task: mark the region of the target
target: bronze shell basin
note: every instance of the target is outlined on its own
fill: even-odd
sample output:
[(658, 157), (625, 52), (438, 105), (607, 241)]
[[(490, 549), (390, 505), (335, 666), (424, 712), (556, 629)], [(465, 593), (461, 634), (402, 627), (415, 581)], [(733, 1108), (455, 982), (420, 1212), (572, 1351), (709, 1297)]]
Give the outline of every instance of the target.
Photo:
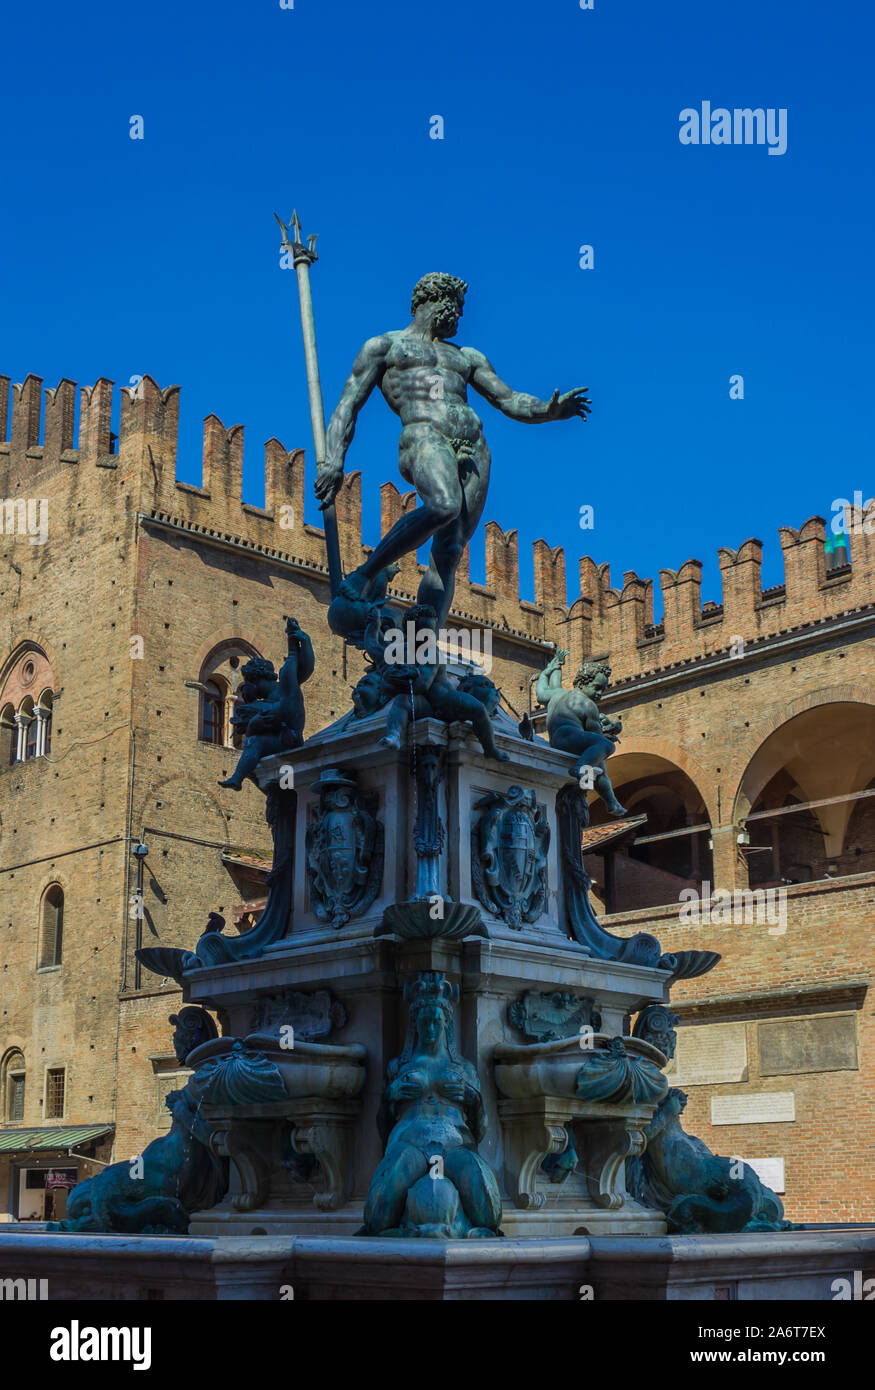
[(428, 938), (462, 939), (469, 936), (488, 936), (479, 908), (473, 904), (440, 901), (440, 916), (432, 917), (431, 900), (392, 904), (385, 909), (382, 920), (375, 932), (374, 936), (397, 935), (403, 939)]
[(281, 1047), (276, 1034), (250, 1034), (242, 1041), (228, 1037), (213, 1040), (198, 1047), (186, 1059), (186, 1066), (197, 1068), (228, 1058), (236, 1052), (242, 1062), (259, 1060), (264, 1067), (277, 1068), (288, 1100), (317, 1097), (326, 1100), (343, 1100), (355, 1098), (363, 1089), (366, 1077), (365, 1061), (366, 1049), (359, 1044), (331, 1045), (295, 1039), (293, 1048)]
[[(606, 1070), (615, 1063), (619, 1073), (633, 1069), (644, 1073), (647, 1090), (667, 1092), (669, 1081), (657, 1075), (667, 1063), (665, 1055), (651, 1044), (633, 1037), (614, 1038), (601, 1032), (551, 1041), (522, 1045), (499, 1044), (494, 1053), (496, 1087), (501, 1097), (517, 1100), (546, 1096), (580, 1099), (579, 1077), (590, 1059)], [(614, 1099), (609, 1090), (603, 1099)], [(617, 1086), (621, 1087), (622, 1077), (618, 1076)]]

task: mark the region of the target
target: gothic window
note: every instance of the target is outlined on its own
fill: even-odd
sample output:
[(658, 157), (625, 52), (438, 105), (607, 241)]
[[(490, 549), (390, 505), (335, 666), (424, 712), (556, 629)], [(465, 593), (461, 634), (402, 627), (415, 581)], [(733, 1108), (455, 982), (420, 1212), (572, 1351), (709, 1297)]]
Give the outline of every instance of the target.
[(44, 652), (33, 643), (25, 642), (4, 662), (0, 662), (0, 771), (13, 764), (38, 758), (49, 753), (51, 746), (51, 727), (54, 692), (57, 687), (50, 663)]
[(7, 1121), (18, 1123), (24, 1120), (25, 1083), (26, 1077), (24, 1056), (19, 1049), (12, 1049), (7, 1054), (0, 1069), (0, 1105), (2, 1105), (2, 1118)]
[(226, 740), (226, 724), (227, 688), (221, 678), (214, 678), (204, 684), (202, 695), (201, 740), (212, 744), (223, 745)]
[(251, 658), (260, 655), (253, 647), (237, 639), (228, 639), (216, 645), (203, 663), (196, 680), (191, 682), (200, 691), (198, 736), (204, 742), (227, 748), (241, 748), (243, 739), (242, 729), (232, 722), (236, 705), (243, 685), (242, 668)]
[(61, 965), (62, 949), (64, 898), (63, 891), (59, 885), (53, 884), (48, 888), (43, 896), (41, 907), (40, 968)]
[(37, 747), (36, 756), (47, 756), (51, 750), (51, 737), (53, 702), (52, 690), (48, 689), (43, 691), (39, 698), (36, 711), (37, 731)]
[(24, 760), (29, 761), (37, 756), (37, 743), (38, 727), (32, 700), (28, 698), (22, 705), (19, 712), (23, 723), (23, 754)]

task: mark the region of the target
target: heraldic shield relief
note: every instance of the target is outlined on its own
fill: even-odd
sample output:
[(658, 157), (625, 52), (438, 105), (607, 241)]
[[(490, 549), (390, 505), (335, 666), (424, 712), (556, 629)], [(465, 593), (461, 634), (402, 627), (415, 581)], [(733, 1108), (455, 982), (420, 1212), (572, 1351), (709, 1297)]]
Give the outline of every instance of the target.
[(535, 792), (514, 784), (505, 792), (490, 792), (475, 803), (476, 815), (472, 825), (472, 845), (471, 868), (474, 891), (483, 907), (518, 930), (523, 924), (535, 921), (544, 911), (547, 894), (547, 856), (550, 834), (544, 807), (537, 803)]
[(384, 830), (374, 814), (377, 798), (359, 793), (354, 779), (331, 767), (312, 786), (320, 795), (320, 802), (311, 819), (306, 834), (307, 867), (312, 906), (316, 916), (337, 928), (366, 911), (375, 900), (381, 886), (384, 855)]

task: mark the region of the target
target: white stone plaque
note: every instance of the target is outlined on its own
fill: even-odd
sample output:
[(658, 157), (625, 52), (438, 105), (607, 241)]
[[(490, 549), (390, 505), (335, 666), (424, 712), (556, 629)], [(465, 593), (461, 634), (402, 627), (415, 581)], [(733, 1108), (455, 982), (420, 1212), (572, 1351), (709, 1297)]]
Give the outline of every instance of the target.
[(716, 1096), (711, 1097), (711, 1121), (712, 1125), (787, 1122), (795, 1121), (795, 1096), (793, 1092), (761, 1092), (757, 1093)]
[(746, 1026), (743, 1022), (683, 1027), (678, 1028), (676, 1056), (665, 1070), (673, 1086), (690, 1086), (743, 1081), (748, 1079), (747, 1062)]
[(776, 1157), (747, 1158), (743, 1159), (756, 1173), (762, 1183), (776, 1193), (781, 1194), (785, 1192), (785, 1162), (783, 1157), (775, 1156)]

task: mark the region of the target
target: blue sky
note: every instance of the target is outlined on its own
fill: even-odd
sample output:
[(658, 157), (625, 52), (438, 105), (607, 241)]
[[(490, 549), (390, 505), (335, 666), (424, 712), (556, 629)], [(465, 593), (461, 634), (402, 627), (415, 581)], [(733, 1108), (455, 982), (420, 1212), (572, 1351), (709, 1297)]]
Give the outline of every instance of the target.
[[(104, 374), (121, 384), (141, 373), (182, 386), (179, 476), (198, 482), (203, 416), (246, 424), (245, 495), (261, 500), (264, 439), (312, 449), (294, 275), (280, 270), (274, 213), (299, 208), (307, 232), (320, 232), (313, 286), (326, 414), (330, 414), (361, 340), (406, 322), (411, 284), (428, 269), (450, 270), (471, 284), (458, 341), (478, 345), (513, 386), (539, 395), (587, 384), (595, 406), (591, 420), (525, 428), (482, 406), (494, 463), (487, 517), (520, 531), (522, 592), (531, 597), (531, 541), (565, 545), (573, 600), (580, 554), (655, 578), (694, 555), (705, 563), (703, 598), (720, 598), (716, 550), (756, 534), (765, 542), (764, 585), (783, 579), (777, 528), (829, 513), (834, 497), (871, 496), (873, 19), (869, 7), (844, 3), (652, 4), (565, 0), (424, 4), (322, 0), (174, 6), (153, 4), (18, 7), (4, 19), (5, 72), (0, 109), (6, 139), (0, 221), (0, 373), (89, 382)], [(788, 108), (788, 152), (771, 157), (763, 146), (681, 146), (678, 113), (705, 100), (716, 106)], [(347, 465), (364, 471), (366, 541), (378, 535), (380, 482), (396, 476), (397, 423), (378, 396), (365, 411)], [(579, 269), (579, 245), (594, 246), (595, 269)], [(482, 536), (472, 546), (472, 574), (483, 577)], [(429, 117), (443, 115), (445, 139), (429, 139)], [(580, 531), (582, 505), (595, 507), (595, 530)], [(144, 140), (129, 139), (131, 115), (144, 116)], [(731, 375), (744, 376), (744, 400), (729, 399)]]

